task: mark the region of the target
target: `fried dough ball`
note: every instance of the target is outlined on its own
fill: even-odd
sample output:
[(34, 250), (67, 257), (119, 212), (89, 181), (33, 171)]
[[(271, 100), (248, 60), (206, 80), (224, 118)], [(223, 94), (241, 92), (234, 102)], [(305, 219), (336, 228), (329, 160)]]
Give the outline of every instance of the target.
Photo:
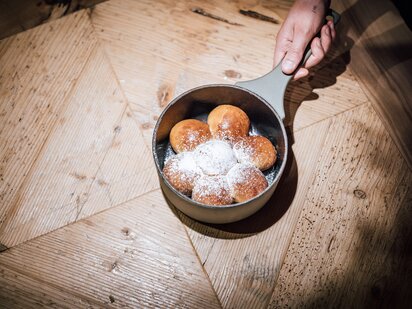
[(233, 200), (229, 186), (226, 177), (221, 175), (215, 176), (208, 176), (206, 175), (196, 180), (193, 190), (192, 199), (196, 201), (204, 204), (218, 206), (227, 205), (231, 204)]
[(261, 171), (255, 167), (251, 165), (241, 164), (237, 164), (227, 173), (227, 178), (231, 192), (235, 202), (244, 202), (253, 198), (262, 192), (268, 187), (268, 183), (265, 177)]
[(234, 145), (233, 149), (237, 158), (240, 163), (248, 164), (252, 164), (256, 167), (262, 171), (266, 170), (273, 166), (276, 160), (276, 150), (272, 143), (266, 137), (260, 136), (249, 136), (240, 140)]
[(213, 138), (223, 140), (233, 144), (241, 138), (247, 136), (249, 131), (250, 123), (249, 117), (247, 115), (243, 110), (235, 106), (231, 105), (220, 105), (213, 109), (208, 116), (207, 122), (209, 125), (210, 131)]
[(230, 145), (224, 141), (216, 140), (212, 140), (200, 145), (195, 149), (194, 154), (195, 160), (197, 164), (203, 172), (208, 175), (225, 175), (237, 162), (235, 155)]
[(201, 170), (197, 165), (194, 159), (193, 152), (182, 152), (170, 158), (166, 163), (163, 169), (163, 173), (165, 177), (174, 188), (178, 191), (188, 196), (190, 196), (192, 192), (195, 180), (199, 178), (202, 174)]
[(177, 153), (194, 150), (198, 145), (208, 141), (211, 137), (208, 124), (198, 120), (194, 119), (187, 119), (179, 122), (173, 127), (171, 131), (169, 136), (171, 145), (174, 151)]

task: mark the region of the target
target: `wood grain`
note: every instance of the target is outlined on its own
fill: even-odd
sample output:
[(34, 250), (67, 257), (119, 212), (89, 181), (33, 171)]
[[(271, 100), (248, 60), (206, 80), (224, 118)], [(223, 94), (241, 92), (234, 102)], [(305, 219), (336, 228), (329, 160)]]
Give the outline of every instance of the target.
[(76, 295), (76, 296), (58, 286), (46, 283), (42, 280), (35, 279), (27, 275), (19, 273), (16, 269), (11, 266), (3, 267), (5, 266), (0, 264), (0, 281), (1, 285), (0, 296), (0, 308), (28, 308), (37, 307), (72, 308), (82, 308), (86, 307), (93, 308), (97, 308), (101, 303), (92, 301), (89, 299), (82, 298)]
[(78, 218), (84, 218), (114, 206), (135, 198), (145, 193), (159, 188), (159, 180), (156, 172), (152, 155), (151, 148), (145, 147), (143, 136), (140, 129), (132, 115), (131, 111), (127, 107), (122, 119), (115, 128), (116, 133), (115, 137), (100, 166), (90, 190), (89, 196)]
[[(412, 209), (412, 173), (384, 125), (374, 110), (392, 74), (405, 74), (410, 60), (404, 52), (386, 62), (380, 60), (366, 70), (361, 62), (378, 46), (388, 50), (399, 42), (408, 47), (408, 37), (403, 31), (402, 21), (382, 12), (379, 5), (371, 10), (369, 21), (353, 19), (364, 6), (348, 0), (336, 5), (348, 9), (342, 20), (342, 37), (322, 64), (315, 68), (311, 76), (289, 85), (286, 95), (286, 121), (291, 149), (287, 167), (274, 195), (267, 205), (254, 216), (234, 224), (212, 225), (196, 222), (166, 203), (160, 190), (150, 148), (153, 127), (161, 111), (173, 97), (195, 86), (210, 83), (231, 83), (259, 76), (271, 69), (274, 39), (280, 25), (240, 14), (239, 9), (252, 10), (283, 21), (291, 4), (290, 0), (268, 1), (133, 1), (108, 1), (89, 11), (77, 13), (0, 42), (0, 307), (25, 308), (39, 306), (66, 308), (137, 307), (208, 308), (327, 307), (409, 307), (412, 272), (410, 249)], [(405, 89), (389, 84), (393, 92), (387, 97), (398, 114)], [(364, 82), (359, 71), (381, 76), (372, 89), (370, 77)], [(408, 127), (408, 122), (399, 123), (400, 132)], [(391, 22), (394, 29), (380, 35)], [(401, 35), (386, 36), (399, 28)], [(346, 29), (350, 21), (355, 24), (353, 30)], [(362, 30), (363, 22), (370, 26)]]
[(104, 307), (129, 308), (144, 307), (219, 308), (219, 303), (206, 276), (202, 270), (195, 253), (187, 240), (187, 234), (181, 224), (162, 200), (162, 193), (158, 190), (120, 206), (56, 231), (27, 243), (5, 251), (0, 256), (0, 304), (10, 304), (17, 307), (35, 304), (62, 307)]
[(56, 126), (50, 129), (51, 132), (38, 157), (19, 191), (18, 198), (13, 201), (13, 207), (9, 210), (0, 230), (1, 237), (0, 242), (9, 247), (77, 220), (88, 197), (93, 182), (98, 181), (95, 177), (116, 134), (116, 128), (125, 110), (126, 104), (121, 95), (114, 78), (111, 74), (111, 70), (101, 50), (96, 48), (92, 53), (73, 90), (66, 100), (64, 109), (59, 116)]
[(342, 21), (347, 20), (340, 34), (342, 42), (345, 42), (346, 48), (350, 49), (351, 59), (349, 66), (359, 81), (368, 98), (407, 161), (410, 169), (412, 166), (412, 106), (411, 99), (412, 93), (410, 85), (412, 66), (412, 33), (403, 20), (393, 3), (389, 1), (364, 1), (346, 0), (336, 2), (336, 8), (342, 12)]
[[(275, 36), (280, 26), (245, 16), (239, 13), (240, 8), (252, 9), (278, 19), (281, 14), (277, 14), (276, 5), (269, 6), (267, 1), (260, 4), (255, 1), (225, 2), (209, 1), (204, 2), (192, 1), (180, 1), (173, 3), (166, 1), (149, 2), (145, 1), (111, 1), (96, 6), (91, 15), (93, 24), (105, 48), (134, 114), (141, 126), (148, 144), (150, 143), (151, 133), (158, 116), (168, 102), (179, 93), (203, 84), (218, 83), (233, 83), (240, 80), (252, 79), (264, 74), (272, 68), (272, 64)], [(287, 125), (293, 126), (295, 131), (364, 103), (367, 99), (358, 85), (356, 80), (346, 66), (348, 60), (346, 54), (342, 54), (336, 49), (313, 76), (289, 87), (286, 99)], [(204, 11), (243, 26), (238, 26), (193, 13), (192, 8), (200, 8)], [(286, 2), (279, 2), (278, 5), (285, 7)], [(180, 85), (178, 90), (175, 85)]]
[(298, 223), (271, 300), (270, 308), (289, 307), (354, 307), (385, 307), (408, 308), (411, 302), (410, 290), (412, 286), (412, 274), (410, 248), (412, 233), (410, 222), (412, 214), (412, 174), (378, 117), (369, 104), (340, 115), (333, 119), (319, 157), (314, 181), (307, 192)]
[(85, 12), (81, 12), (66, 19), (62, 19), (52, 24), (39, 27), (0, 42), (0, 82), (1, 86), (0, 107), (0, 201), (1, 205), (0, 212), (1, 238), (4, 242), (6, 221), (19, 209), (17, 201), (21, 199), (20, 193), (24, 182), (47, 140), (53, 128), (58, 124), (58, 120), (66, 106), (67, 100), (93, 49), (97, 43), (93, 36)]

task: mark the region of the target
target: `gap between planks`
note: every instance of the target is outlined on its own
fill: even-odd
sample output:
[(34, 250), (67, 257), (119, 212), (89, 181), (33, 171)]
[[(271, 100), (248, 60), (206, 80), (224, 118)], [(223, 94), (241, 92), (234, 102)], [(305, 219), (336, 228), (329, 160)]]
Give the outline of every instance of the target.
[[(92, 215), (88, 216), (77, 221), (74, 221), (66, 225), (61, 226), (58, 228), (30, 239), (17, 244), (17, 245), (11, 247), (7, 247), (1, 244), (0, 245), (0, 254), (10, 249), (17, 248), (22, 245), (25, 245), (44, 236), (51, 234), (57, 231), (67, 227), (75, 224), (89, 219), (97, 215), (124, 205), (125, 204), (133, 201), (137, 199), (141, 198), (158, 190), (162, 190), (160, 188), (156, 188), (146, 192), (138, 196), (136, 196), (111, 207), (97, 212)], [(1, 249), (6, 248), (3, 250)]]
[[(46, 146), (48, 145), (50, 136), (52, 135), (56, 128), (60, 123), (56, 120), (49, 130), (45, 139), (35, 155), (35, 159), (31, 163), (28, 169), (27, 175), (25, 177), (16, 191), (16, 198), (12, 200), (18, 200), (21, 195), (21, 191), (25, 186), (33, 173), (33, 170), (40, 156), (43, 152)], [(79, 74), (70, 88), (63, 100), (65, 102), (71, 97), (76, 90), (80, 79), (79, 77), (83, 74), (92, 55), (96, 46), (92, 47), (89, 54), (88, 54), (87, 58), (84, 62)], [(63, 114), (68, 107), (69, 104), (65, 104), (56, 112), (60, 115)], [(5, 221), (2, 223), (4, 227), (8, 221), (7, 218), (10, 218), (9, 213), (15, 208), (13, 207), (10, 209), (8, 209)], [(0, 230), (1, 232), (1, 225)]]
[(201, 259), (195, 247), (189, 234), (187, 230), (189, 228), (181, 221), (180, 216), (178, 219), (181, 223), (185, 232), (187, 238), (199, 264), (204, 274), (207, 279), (210, 286), (214, 294), (215, 295), (221, 309), (222, 308), (223, 309), (223, 306), (219, 297), (213, 285), (209, 275), (204, 266), (205, 263), (202, 263)]
[[(128, 108), (132, 111), (133, 111), (133, 109), (127, 97), (126, 96), (124, 91), (119, 80), (119, 78), (107, 53), (106, 48), (106, 44), (103, 43), (101, 38), (97, 35), (97, 31), (93, 23), (93, 18), (92, 16), (94, 11), (94, 7), (91, 7), (86, 9), (87, 15), (87, 17), (90, 23), (92, 29), (95, 34), (97, 42), (98, 47), (100, 48), (108, 64), (117, 85), (120, 91), (121, 95), (125, 102), (126, 107), (125, 110)], [(144, 136), (142, 131), (140, 125), (133, 115), (132, 115), (131, 119), (132, 118), (136, 125), (139, 133), (142, 138), (142, 140), (144, 140)], [(144, 147), (151, 153), (151, 149), (146, 145), (148, 144), (144, 143)], [(124, 113), (123, 113), (121, 118), (123, 118)]]

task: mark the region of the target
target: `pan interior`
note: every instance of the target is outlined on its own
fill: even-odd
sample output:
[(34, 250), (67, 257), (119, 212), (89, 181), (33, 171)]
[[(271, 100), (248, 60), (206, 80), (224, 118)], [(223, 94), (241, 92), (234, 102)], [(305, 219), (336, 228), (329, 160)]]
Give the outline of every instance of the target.
[(169, 133), (175, 124), (184, 119), (197, 119), (206, 122), (208, 114), (218, 105), (227, 104), (234, 105), (244, 110), (249, 117), (251, 122), (250, 135), (262, 135), (269, 139), (275, 147), (277, 151), (277, 159), (275, 165), (271, 168), (263, 172), (270, 186), (277, 178), (279, 171), (284, 164), (285, 156), (285, 139), (283, 127), (273, 109), (252, 93), (235, 86), (221, 85), (215, 86), (206, 86), (187, 92), (170, 103), (161, 117), (155, 130), (154, 146), (155, 156), (158, 166), (162, 170), (165, 163), (170, 156), (175, 155), (169, 141)]

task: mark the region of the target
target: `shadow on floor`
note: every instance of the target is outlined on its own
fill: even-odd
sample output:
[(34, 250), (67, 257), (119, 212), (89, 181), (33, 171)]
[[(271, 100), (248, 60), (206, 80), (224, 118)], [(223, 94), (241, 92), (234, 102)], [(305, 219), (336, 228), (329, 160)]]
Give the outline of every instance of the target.
[(282, 177), (280, 180), (274, 193), (267, 203), (257, 212), (251, 216), (243, 220), (227, 224), (212, 224), (199, 222), (185, 215), (168, 202), (172, 210), (185, 225), (199, 233), (212, 237), (226, 239), (234, 239), (248, 237), (265, 230), (274, 224), (285, 214), (292, 202), (296, 192), (298, 176), (297, 169), (297, 165), (292, 151), (289, 148), (289, 157)]

